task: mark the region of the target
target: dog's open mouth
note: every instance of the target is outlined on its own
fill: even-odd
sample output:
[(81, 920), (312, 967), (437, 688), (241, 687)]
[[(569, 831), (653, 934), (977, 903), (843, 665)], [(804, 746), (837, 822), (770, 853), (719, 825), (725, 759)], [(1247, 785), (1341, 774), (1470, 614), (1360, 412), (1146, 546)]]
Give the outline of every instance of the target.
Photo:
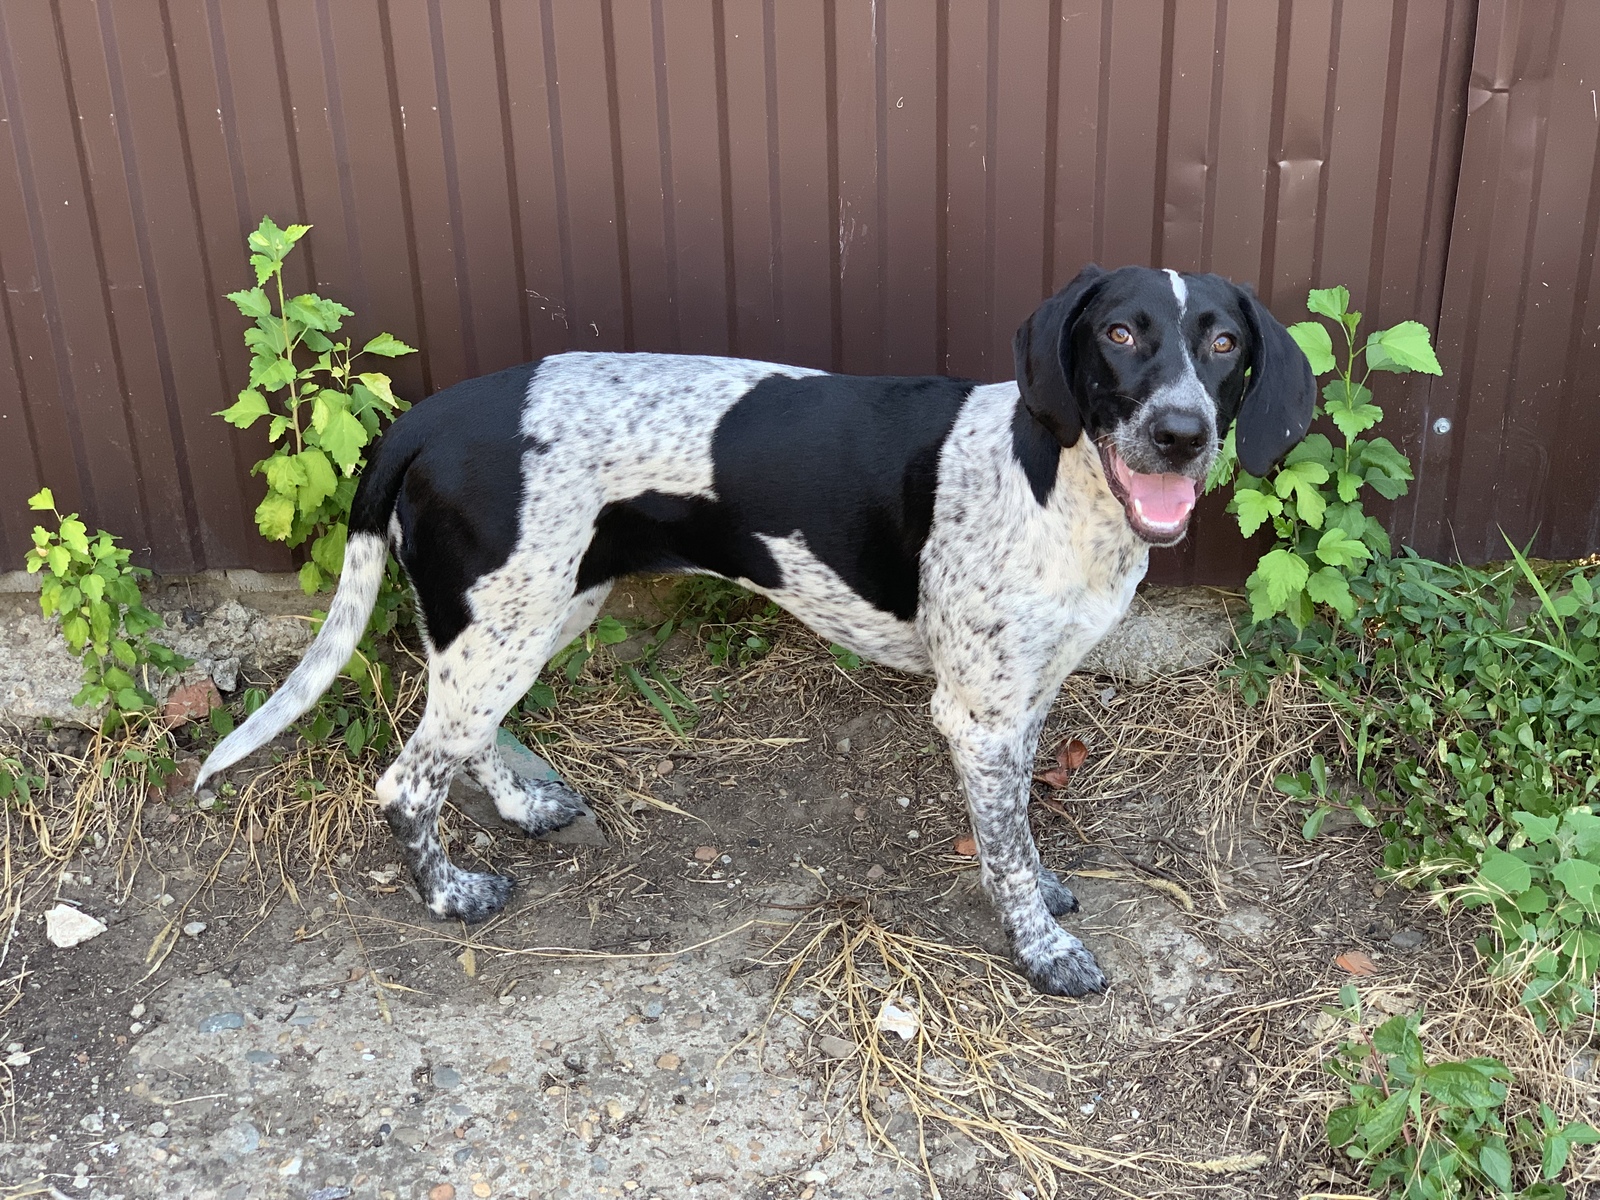
[(1195, 479), (1179, 474), (1145, 474), (1132, 471), (1111, 443), (1107, 440), (1098, 443), (1104, 473), (1111, 491), (1124, 508), (1128, 522), (1138, 536), (1155, 545), (1172, 545), (1183, 537), (1196, 502), (1197, 488)]

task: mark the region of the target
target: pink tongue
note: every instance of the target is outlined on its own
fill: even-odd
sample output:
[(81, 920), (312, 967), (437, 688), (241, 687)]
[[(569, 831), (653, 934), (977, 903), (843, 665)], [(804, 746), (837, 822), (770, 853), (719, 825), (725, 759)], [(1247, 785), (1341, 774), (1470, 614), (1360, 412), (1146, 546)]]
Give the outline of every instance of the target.
[(1175, 474), (1143, 474), (1128, 472), (1127, 485), (1130, 501), (1138, 501), (1138, 511), (1144, 520), (1152, 524), (1166, 526), (1176, 525), (1186, 518), (1195, 504), (1196, 489), (1195, 480)]

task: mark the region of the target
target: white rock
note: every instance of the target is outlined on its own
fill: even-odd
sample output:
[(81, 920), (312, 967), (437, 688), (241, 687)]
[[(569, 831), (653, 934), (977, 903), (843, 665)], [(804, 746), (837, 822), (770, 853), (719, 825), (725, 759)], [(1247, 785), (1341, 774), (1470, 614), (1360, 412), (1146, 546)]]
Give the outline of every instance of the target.
[(4, 1060), (4, 1066), (18, 1068), (27, 1066), (31, 1061), (31, 1055), (25, 1052), (19, 1051), (14, 1051), (7, 1056)]
[(136, 1002), (129, 1011), (129, 1017), (136, 1019), (140, 1018), (146, 1013), (146, 1005), (142, 1002)]
[(183, 929), (183, 933), (192, 938), (197, 937), (206, 930), (207, 926), (205, 922), (199, 921), (194, 921), (184, 925)]
[(895, 801), (901, 808), (909, 808), (911, 801), (908, 796), (898, 796)]
[(105, 932), (107, 928), (105, 924), (69, 905), (58, 904), (46, 913), (47, 938), (54, 945), (61, 948), (69, 948), (96, 937)]
[(902, 1009), (891, 1001), (886, 1001), (878, 1015), (876, 1024), (880, 1032), (893, 1032), (908, 1042), (916, 1033), (920, 1026), (920, 1020), (916, 1014)]

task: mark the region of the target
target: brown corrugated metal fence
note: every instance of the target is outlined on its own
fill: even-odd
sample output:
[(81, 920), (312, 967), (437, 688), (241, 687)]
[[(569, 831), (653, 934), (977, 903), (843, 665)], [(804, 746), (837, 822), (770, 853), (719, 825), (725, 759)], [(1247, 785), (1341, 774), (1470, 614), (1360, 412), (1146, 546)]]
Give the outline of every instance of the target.
[[(1597, 225), (1600, 14), (1580, 0), (1183, 0), (161, 0), (0, 0), (0, 564), (19, 564), (32, 521), (23, 501), (38, 485), (125, 537), (159, 570), (289, 564), (253, 530), (261, 483), (247, 474), (264, 445), (213, 418), (246, 378), (241, 320), (222, 295), (249, 282), (242, 236), (264, 214), (314, 223), (294, 280), (353, 306), (359, 336), (386, 329), (424, 349), (397, 372), (409, 396), (569, 346), (731, 353), (859, 372), (942, 372), (1009, 379), (1011, 331), (1041, 298), (1088, 260), (1213, 270), (1256, 283), (1284, 320), (1300, 318), (1306, 287), (1342, 281), (1375, 319), (1441, 322), (1442, 382), (1388, 387), (1399, 435), (1420, 463), (1420, 486), (1395, 514), (1404, 537), (1428, 552), (1495, 553), (1496, 523), (1552, 552), (1576, 554), (1600, 545), (1600, 478), (1584, 468), (1600, 436), (1580, 418), (1600, 367), (1589, 297)], [(1185, 548), (1156, 555), (1159, 578), (1238, 581), (1249, 552), (1213, 505)]]

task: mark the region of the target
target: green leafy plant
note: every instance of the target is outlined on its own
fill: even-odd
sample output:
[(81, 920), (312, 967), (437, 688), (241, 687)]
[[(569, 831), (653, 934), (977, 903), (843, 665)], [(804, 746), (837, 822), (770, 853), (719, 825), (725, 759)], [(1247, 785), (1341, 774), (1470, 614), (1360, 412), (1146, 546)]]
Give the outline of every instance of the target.
[(249, 384), (232, 406), (216, 414), (242, 430), (267, 417), (272, 453), (251, 469), (266, 478), (269, 490), (254, 514), (262, 535), (296, 548), (311, 537), (310, 558), (299, 571), (305, 593), (314, 594), (341, 572), (356, 473), (366, 464), (364, 449), (379, 434), (382, 424), (409, 406), (393, 394), (388, 374), (357, 371), (356, 360), (367, 354), (392, 359), (415, 351), (386, 332), (370, 339), (356, 352), (350, 339), (334, 340), (351, 309), (310, 292), (286, 298), (282, 273), (286, 257), (312, 226), (293, 224), (282, 230), (268, 217), (247, 238), (258, 286), (228, 295), (243, 314), (255, 322), (243, 335), (251, 353)]
[[(1361, 1005), (1356, 987), (1347, 984), (1340, 992), (1341, 1007), (1327, 1011), (1350, 1021), (1358, 1036), (1341, 1042), (1325, 1067), (1346, 1086), (1349, 1101), (1334, 1108), (1325, 1119), (1330, 1144), (1353, 1159), (1368, 1175), (1368, 1183), (1382, 1195), (1409, 1200), (1471, 1200), (1490, 1197), (1507, 1200), (1564, 1200), (1567, 1191), (1556, 1179), (1566, 1167), (1572, 1145), (1600, 1142), (1600, 1132), (1581, 1122), (1562, 1123), (1547, 1106), (1540, 1105), (1538, 1126), (1524, 1116), (1508, 1129), (1503, 1109), (1513, 1078), (1500, 1061), (1486, 1057), (1429, 1063), (1420, 1036), (1421, 1014), (1393, 1015), (1367, 1034), (1361, 1028)], [(1527, 1176), (1536, 1160), (1538, 1180), (1519, 1190), (1516, 1181), (1520, 1161)]]
[(1537, 567), (1512, 546), (1512, 562), (1486, 569), (1436, 563), (1409, 552), (1376, 564), (1352, 586), (1358, 604), (1352, 620), (1295, 631), (1287, 621), (1257, 628), (1231, 670), (1248, 696), (1261, 694), (1272, 676), (1292, 670), (1313, 683), (1332, 704), (1338, 732), (1307, 771), (1279, 777), (1279, 789), (1314, 806), (1303, 831), (1314, 837), (1326, 813), (1344, 805), (1385, 838), (1384, 867), (1402, 883), (1429, 886), (1490, 917), (1480, 947), (1495, 973), (1524, 983), (1523, 999), (1539, 1022), (1566, 1025), (1594, 1008), (1593, 980), (1600, 960), (1600, 637), (1600, 596), (1591, 567)]
[(1310, 362), (1314, 375), (1335, 374), (1323, 388), (1317, 414), (1328, 419), (1342, 445), (1322, 431), (1312, 432), (1292, 450), (1270, 480), (1256, 477), (1238, 468), (1231, 431), (1207, 485), (1208, 490), (1232, 480), (1234, 493), (1228, 507), (1246, 538), (1269, 524), (1276, 544), (1262, 556), (1246, 584), (1255, 622), (1285, 613), (1299, 630), (1311, 623), (1317, 604), (1325, 604), (1347, 619), (1356, 608), (1349, 584), (1375, 556), (1389, 556), (1390, 542), (1382, 523), (1366, 511), (1360, 494), (1369, 488), (1388, 500), (1403, 495), (1412, 476), (1408, 460), (1386, 437), (1360, 437), (1381, 422), (1384, 414), (1366, 383), (1373, 371), (1442, 373), (1425, 327), (1413, 320), (1371, 333), (1360, 347), (1355, 336), (1363, 314), (1349, 310), (1349, 292), (1341, 286), (1309, 292), (1308, 310), (1332, 322), (1343, 336), (1343, 354), (1336, 357), (1328, 326), (1318, 321), (1299, 322), (1288, 329)]
[[(251, 469), (266, 478), (268, 491), (255, 512), (258, 528), (265, 537), (296, 548), (310, 539), (309, 558), (299, 569), (300, 585), (309, 596), (330, 584), (342, 570), (349, 512), (367, 447), (391, 419), (410, 406), (394, 395), (388, 374), (358, 370), (357, 362), (364, 354), (393, 359), (416, 351), (386, 332), (370, 339), (357, 351), (349, 338), (335, 339), (352, 310), (313, 293), (285, 296), (284, 262), (311, 226), (294, 224), (281, 229), (268, 217), (247, 238), (258, 286), (228, 296), (253, 324), (243, 336), (252, 354), (249, 383), (232, 406), (216, 414), (242, 430), (267, 417), (271, 453)], [(356, 689), (350, 696), (324, 696), (299, 731), (315, 744), (339, 736), (349, 754), (384, 751), (394, 734), (380, 701), (394, 699), (393, 677), (376, 650), (375, 638), (409, 621), (410, 592), (396, 563), (388, 561), (367, 631), (343, 673)], [(220, 733), (233, 719), (228, 713), (212, 721)]]
[(28, 574), (42, 573), (39, 605), (44, 616), (57, 616), (65, 642), (83, 664), (83, 684), (72, 703), (93, 708), (111, 704), (113, 713), (132, 715), (153, 707), (150, 674), (182, 670), (189, 662), (146, 635), (161, 625), (161, 618), (144, 607), (138, 584), (151, 573), (130, 563), (131, 551), (116, 544), (116, 537), (102, 529), (91, 536), (76, 512), (63, 517), (56, 509), (51, 490), (46, 487), (29, 499), (30, 510), (52, 512), (58, 524), (54, 533), (41, 525), (33, 528), (33, 546), (25, 555)]
[(17, 757), (0, 754), (0, 802), (18, 810), (24, 810), (32, 807), (34, 794), (43, 791), (46, 783), (44, 777), (33, 771)]

